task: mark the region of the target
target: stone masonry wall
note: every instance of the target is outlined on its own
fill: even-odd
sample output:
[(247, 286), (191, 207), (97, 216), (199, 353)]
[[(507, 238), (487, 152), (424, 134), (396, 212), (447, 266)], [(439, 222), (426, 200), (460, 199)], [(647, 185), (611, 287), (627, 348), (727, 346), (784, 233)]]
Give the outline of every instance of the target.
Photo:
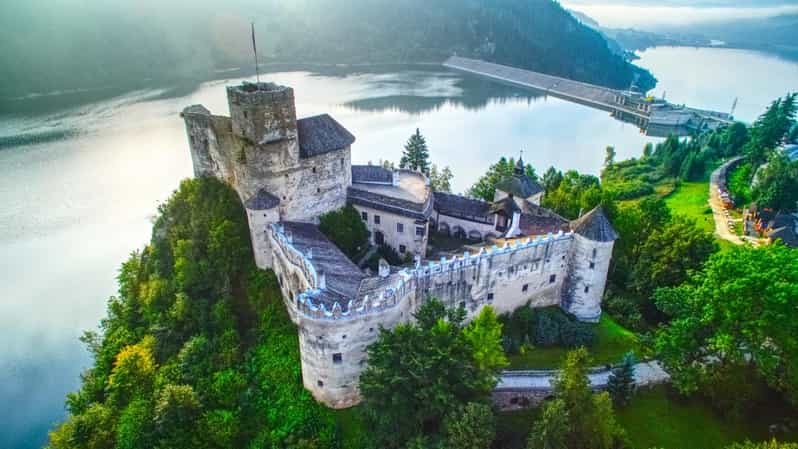
[[(420, 225), (415, 224), (416, 220), (405, 216), (371, 208), (357, 204), (352, 205), (362, 215), (363, 211), (368, 215), (364, 223), (370, 233), (370, 242), (376, 245), (376, 232), (381, 232), (384, 237), (384, 243), (392, 247), (403, 257), (407, 254), (425, 256), (426, 252), (429, 231), (427, 223)], [(422, 227), (425, 230), (423, 236), (416, 236), (416, 226)], [(399, 232), (397, 226), (398, 222), (403, 225), (403, 231)], [(380, 223), (375, 223), (375, 216), (380, 216)], [(405, 250), (404, 254), (400, 250), (400, 245), (405, 245)]]
[(569, 262), (570, 270), (563, 293), (562, 308), (572, 314), (579, 320), (591, 322), (598, 322), (601, 315), (601, 303), (605, 288), (614, 242), (598, 242), (587, 239), (578, 234), (574, 234), (575, 238)]
[(510, 312), (530, 302), (535, 308), (560, 304), (569, 255), (574, 239), (573, 234), (562, 234), (470, 255), (437, 262), (392, 274), (383, 279), (374, 278), (363, 281), (357, 298), (352, 298), (347, 305), (330, 306), (314, 302), (313, 297), (317, 284), (311, 264), (298, 253), (284, 236), (280, 237), (278, 227), (272, 225), (269, 235), (274, 252), (273, 266), (280, 282), (286, 305), (293, 320), (299, 327), (300, 350), (304, 385), (316, 398), (329, 406), (337, 408), (349, 407), (359, 402), (358, 379), (366, 364), (366, 348), (377, 339), (379, 326), (389, 328), (412, 319), (412, 315), (427, 298), (436, 297), (450, 307), (463, 306), (467, 311), (469, 320), (476, 316), (484, 306), (491, 305), (499, 313)]

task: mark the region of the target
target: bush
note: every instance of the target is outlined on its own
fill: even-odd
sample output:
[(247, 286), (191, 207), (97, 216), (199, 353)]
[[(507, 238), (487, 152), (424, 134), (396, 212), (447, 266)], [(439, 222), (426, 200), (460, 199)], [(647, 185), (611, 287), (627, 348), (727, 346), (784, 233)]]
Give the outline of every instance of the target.
[(502, 345), (506, 353), (511, 354), (519, 353), (522, 346), (532, 344), (539, 346), (563, 346), (567, 347), (592, 346), (596, 340), (595, 332), (591, 324), (579, 322), (571, 316), (567, 315), (557, 308), (535, 309), (527, 305), (516, 310), (511, 314), (504, 314), (499, 318), (503, 325)]
[(560, 345), (570, 348), (576, 348), (581, 346), (588, 347), (592, 346), (595, 342), (596, 335), (593, 329), (593, 326), (588, 323), (581, 322), (571, 319), (566, 319), (561, 321), (560, 326)]
[(330, 212), (320, 216), (320, 223), (319, 227), (320, 231), (336, 245), (342, 252), (352, 259), (364, 248), (368, 245), (368, 231), (359, 214), (353, 206), (349, 205), (337, 211)]
[(620, 324), (624, 327), (638, 331), (644, 330), (645, 326), (639, 303), (635, 300), (631, 298), (622, 296), (617, 296), (613, 295), (608, 297), (604, 302), (604, 310), (608, 313)]

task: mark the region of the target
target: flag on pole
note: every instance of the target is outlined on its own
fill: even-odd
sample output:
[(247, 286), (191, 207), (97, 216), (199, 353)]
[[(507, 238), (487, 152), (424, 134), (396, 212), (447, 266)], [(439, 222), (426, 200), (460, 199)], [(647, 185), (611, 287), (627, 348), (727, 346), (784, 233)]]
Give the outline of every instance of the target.
[(252, 43), (254, 55), (256, 75), (256, 81), (259, 85), (259, 72), (257, 52), (256, 43), (255, 37), (254, 22), (251, 22), (251, 31)]

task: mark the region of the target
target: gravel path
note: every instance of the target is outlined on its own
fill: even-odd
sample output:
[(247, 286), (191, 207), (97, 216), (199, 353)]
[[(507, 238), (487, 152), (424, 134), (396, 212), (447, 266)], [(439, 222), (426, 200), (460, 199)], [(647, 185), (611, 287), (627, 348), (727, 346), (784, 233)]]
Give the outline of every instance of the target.
[[(533, 371), (507, 371), (503, 372), (495, 389), (496, 391), (507, 390), (533, 390), (552, 389), (551, 380), (558, 374), (556, 370)], [(643, 386), (659, 384), (667, 382), (670, 378), (657, 360), (648, 362), (642, 362), (635, 365), (635, 381), (638, 386)], [(588, 374), (591, 386), (598, 389), (602, 389), (606, 387), (610, 372), (606, 369), (597, 369)]]
[(720, 195), (720, 188), (726, 184), (725, 180), (729, 168), (739, 161), (743, 157), (737, 157), (728, 161), (715, 170), (711, 175), (709, 186), (709, 203), (712, 210), (715, 223), (715, 233), (718, 238), (728, 241), (737, 245), (741, 245), (745, 242), (731, 230), (729, 228), (727, 215)]

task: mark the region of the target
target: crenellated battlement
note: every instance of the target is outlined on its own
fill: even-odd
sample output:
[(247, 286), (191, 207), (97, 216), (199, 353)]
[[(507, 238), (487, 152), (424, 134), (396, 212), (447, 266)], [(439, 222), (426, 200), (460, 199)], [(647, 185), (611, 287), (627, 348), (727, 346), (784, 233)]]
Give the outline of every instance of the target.
[[(325, 277), (314, 267), (312, 250), (304, 253), (293, 244), (293, 236), (283, 225), (277, 223), (269, 225), (269, 230), (276, 247), (288, 262), (304, 277), (304, 283), (308, 288), (295, 293), (295, 309), (307, 318), (321, 320), (344, 320), (367, 314), (378, 314), (387, 309), (395, 306), (404, 299), (418, 294), (420, 286), (436, 283), (437, 278), (444, 276), (454, 277), (466, 270), (492, 270), (500, 272), (504, 269), (513, 270), (514, 266), (499, 258), (506, 258), (549, 245), (565, 243), (569, 246), (574, 237), (572, 232), (554, 234), (505, 242), (501, 247), (494, 245), (488, 249), (484, 247), (475, 255), (465, 251), (462, 255), (428, 262), (424, 264), (417, 262), (414, 268), (404, 268), (382, 279), (378, 276), (363, 279), (354, 296), (332, 299), (327, 289), (326, 282), (320, 281), (320, 277)], [(521, 262), (527, 262), (527, 258), (522, 258)]]

